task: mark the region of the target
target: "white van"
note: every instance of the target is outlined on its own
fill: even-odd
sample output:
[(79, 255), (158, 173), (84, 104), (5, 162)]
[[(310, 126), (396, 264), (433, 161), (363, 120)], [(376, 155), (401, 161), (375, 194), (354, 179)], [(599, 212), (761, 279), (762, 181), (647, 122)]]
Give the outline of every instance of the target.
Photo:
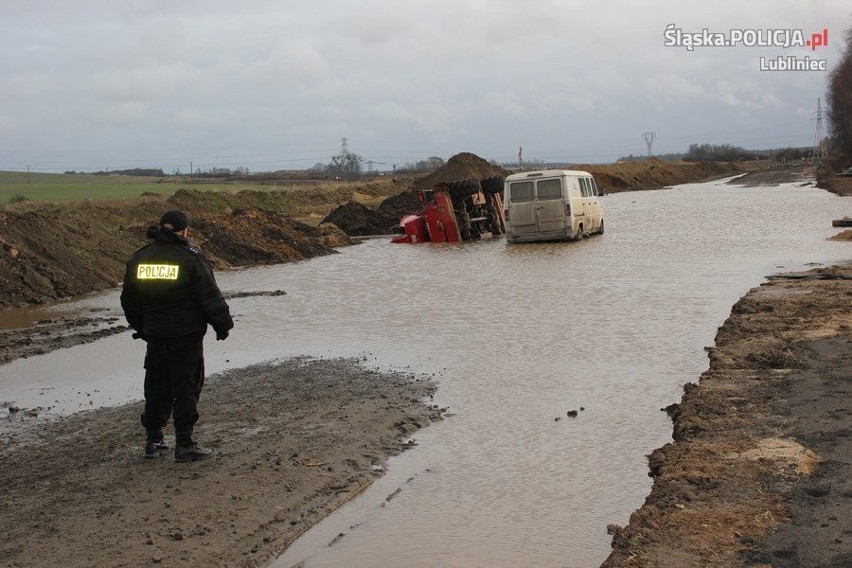
[(604, 193), (599, 190), (592, 175), (586, 171), (568, 170), (539, 170), (516, 173), (508, 176), (504, 184), (504, 210), (506, 222), (506, 236), (508, 242), (528, 242), (535, 241), (581, 239), (587, 235), (604, 232), (603, 212), (598, 197)]

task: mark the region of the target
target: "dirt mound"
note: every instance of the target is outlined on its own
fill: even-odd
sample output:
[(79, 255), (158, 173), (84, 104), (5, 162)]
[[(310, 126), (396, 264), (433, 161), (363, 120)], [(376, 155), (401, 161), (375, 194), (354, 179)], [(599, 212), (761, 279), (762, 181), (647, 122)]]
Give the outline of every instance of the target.
[(351, 201), (339, 206), (322, 220), (323, 223), (330, 223), (335, 225), (348, 235), (354, 237), (361, 237), (369, 235), (389, 235), (393, 227), (398, 224), (400, 219), (404, 216), (418, 211), (422, 205), (417, 196), (419, 192), (405, 191), (399, 194), (389, 197), (382, 202), (377, 209), (371, 209), (362, 203)]
[(389, 197), (379, 205), (378, 209), (373, 209), (354, 200), (339, 206), (323, 219), (323, 223), (333, 224), (338, 227), (349, 236), (361, 236), (390, 234), (393, 227), (398, 224), (400, 219), (404, 216), (418, 211), (422, 205), (416, 192), (406, 191), (397, 195)]
[(455, 155), (449, 159), (445, 165), (433, 172), (415, 181), (409, 190), (415, 192), (431, 188), (439, 184), (464, 179), (471, 179), (480, 180), (495, 177), (505, 178), (510, 172), (502, 167), (494, 165), (472, 153), (463, 152)]
[(407, 191), (388, 198), (379, 205), (378, 210), (386, 219), (394, 219), (393, 224), (396, 224), (402, 216), (414, 213), (420, 210), (423, 204), (420, 200), (417, 192)]
[(194, 241), (214, 264), (223, 267), (280, 263), (329, 254), (334, 251), (325, 243), (325, 231), (311, 227), (275, 212), (255, 209), (237, 210), (230, 214), (197, 214), (191, 221)]
[[(166, 201), (142, 199), (130, 202), (108, 203), (89, 202), (63, 205), (31, 205), (25, 210), (5, 209), (0, 215), (0, 307), (37, 303), (84, 294), (117, 286), (122, 281), (125, 261), (132, 252), (146, 243), (145, 230), (157, 221), (165, 209), (184, 206), (185, 196)], [(260, 209), (233, 209), (225, 203), (227, 194), (211, 195), (205, 199), (216, 201), (221, 212), (202, 212), (198, 205), (187, 209), (190, 219), (190, 240), (198, 246), (216, 268), (284, 262), (333, 253), (333, 247), (351, 243), (350, 239), (334, 227), (315, 228), (295, 221), (279, 213)]]
[(356, 201), (350, 201), (345, 204), (339, 206), (323, 219), (323, 223), (333, 224), (349, 236), (361, 236), (385, 234), (389, 233), (392, 226), (398, 221), (398, 217), (387, 217), (363, 204)]

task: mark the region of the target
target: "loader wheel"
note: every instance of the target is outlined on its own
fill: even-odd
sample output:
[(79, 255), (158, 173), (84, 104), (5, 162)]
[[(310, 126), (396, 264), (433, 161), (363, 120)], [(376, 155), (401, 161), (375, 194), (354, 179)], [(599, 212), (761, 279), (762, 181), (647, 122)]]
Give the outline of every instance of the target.
[(502, 193), (503, 189), (503, 178), (499, 176), (492, 177), (481, 180), (480, 184), (484, 193), (489, 194)]
[(457, 200), (463, 199), (478, 191), (480, 185), (474, 180), (470, 179), (454, 180), (447, 184), (448, 190), (453, 198)]
[(467, 180), (462, 180), (465, 193), (469, 196), (474, 194), (478, 192), (480, 188), (479, 181), (472, 179), (465, 179)]

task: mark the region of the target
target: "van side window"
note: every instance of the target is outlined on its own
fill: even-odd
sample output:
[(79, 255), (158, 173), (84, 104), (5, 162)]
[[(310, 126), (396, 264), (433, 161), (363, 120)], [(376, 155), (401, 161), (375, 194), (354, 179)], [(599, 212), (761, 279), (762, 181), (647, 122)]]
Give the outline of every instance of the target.
[(589, 188), (588, 183), (586, 178), (579, 178), (578, 180), (580, 187), (582, 196), (585, 197), (589, 196)]
[(537, 182), (537, 196), (539, 200), (553, 200), (562, 198), (562, 185), (560, 179), (549, 179), (547, 180), (541, 180)]
[(601, 194), (600, 193), (596, 185), (594, 178), (589, 178), (589, 182), (591, 186), (592, 191), (591, 195), (595, 196), (599, 196)]
[(525, 182), (510, 183), (510, 201), (516, 203), (533, 201), (534, 197), (534, 189), (532, 181), (523, 181)]

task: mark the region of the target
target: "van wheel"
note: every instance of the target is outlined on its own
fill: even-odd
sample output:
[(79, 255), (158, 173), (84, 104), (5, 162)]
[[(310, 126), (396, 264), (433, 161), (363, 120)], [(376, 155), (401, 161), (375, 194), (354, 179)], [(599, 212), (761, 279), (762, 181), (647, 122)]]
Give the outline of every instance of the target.
[(582, 241), (584, 238), (583, 228), (581, 225), (577, 233), (576, 240), (578, 241)]
[(601, 235), (603, 235), (605, 230), (604, 227), (604, 222), (602, 219), (601, 221), (599, 233)]

